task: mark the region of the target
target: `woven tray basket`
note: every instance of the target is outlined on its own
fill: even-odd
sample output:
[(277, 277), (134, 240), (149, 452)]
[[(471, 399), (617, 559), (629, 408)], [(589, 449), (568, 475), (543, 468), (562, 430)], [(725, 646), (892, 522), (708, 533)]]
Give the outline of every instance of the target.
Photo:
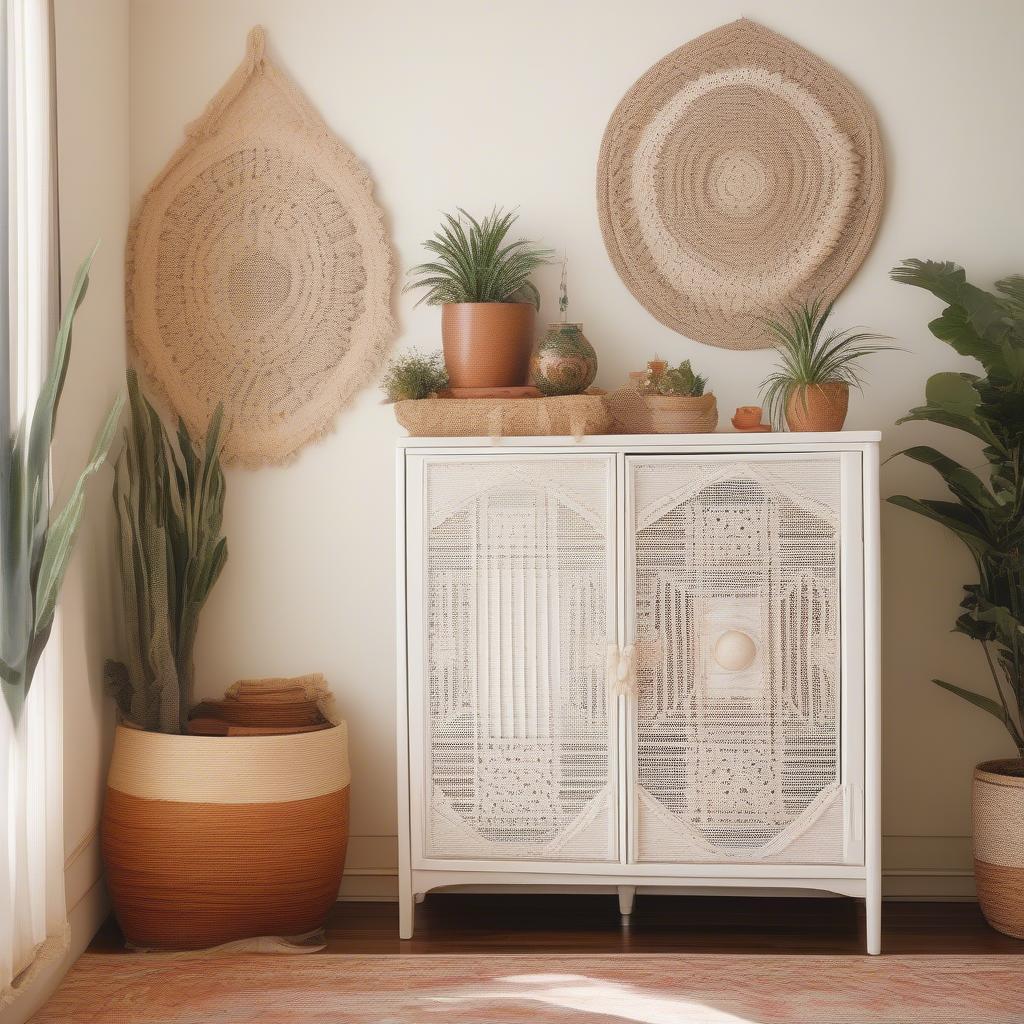
[(582, 395), (529, 399), (449, 399), (437, 398), (397, 402), (394, 407), (397, 420), (412, 436), (453, 437), (485, 436), (494, 437), (547, 436), (579, 436), (613, 432), (613, 420), (605, 404), (603, 393), (589, 392)]

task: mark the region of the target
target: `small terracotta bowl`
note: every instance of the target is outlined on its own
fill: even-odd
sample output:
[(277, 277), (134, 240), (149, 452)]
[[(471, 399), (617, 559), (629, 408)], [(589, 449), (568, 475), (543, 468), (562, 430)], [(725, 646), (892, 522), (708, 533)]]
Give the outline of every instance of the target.
[(733, 420), (734, 425), (738, 428), (752, 428), (760, 425), (762, 416), (762, 407), (756, 406), (742, 406), (737, 408)]

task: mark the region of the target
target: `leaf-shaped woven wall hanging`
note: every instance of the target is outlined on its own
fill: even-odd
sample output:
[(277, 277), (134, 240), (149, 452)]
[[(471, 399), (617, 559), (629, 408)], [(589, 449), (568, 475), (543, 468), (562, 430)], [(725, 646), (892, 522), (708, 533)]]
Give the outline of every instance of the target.
[(758, 316), (776, 316), (785, 307), (814, 296), (835, 299), (864, 260), (877, 230), (883, 205), (884, 171), (880, 134), (874, 112), (852, 84), (832, 66), (786, 38), (744, 18), (694, 39), (657, 62), (626, 93), (611, 117), (604, 136), (598, 164), (598, 208), (605, 245), (620, 276), (637, 300), (658, 320), (682, 334), (706, 344), (735, 349), (763, 348), (772, 344)]
[(338, 410), (377, 373), (396, 330), (390, 307), (394, 275), (391, 249), (365, 167), (330, 131), (292, 82), (266, 59), (263, 29), (251, 30), (245, 60), (187, 132), (187, 139), (145, 195), (129, 234), (127, 257), (127, 305), (129, 338), (149, 385), (194, 432), (202, 434), (218, 401), (225, 405), (225, 460), (251, 466), (286, 461), (306, 444), (330, 430)]

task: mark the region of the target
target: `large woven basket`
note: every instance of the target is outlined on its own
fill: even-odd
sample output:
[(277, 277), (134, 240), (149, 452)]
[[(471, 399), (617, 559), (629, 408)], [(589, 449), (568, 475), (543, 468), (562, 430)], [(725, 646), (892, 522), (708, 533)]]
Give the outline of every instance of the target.
[(127, 940), (137, 946), (167, 949), (196, 949), (260, 935), (297, 936), (322, 927), (339, 891), (347, 848), (350, 780), (345, 723), (322, 731), (290, 735), (228, 738), (169, 735), (122, 727), (117, 729), (102, 821), (102, 849), (115, 913)]
[(1002, 933), (1024, 940), (1024, 759), (987, 761), (975, 767), (973, 785), (973, 843), (975, 876), (978, 900), (988, 923)]

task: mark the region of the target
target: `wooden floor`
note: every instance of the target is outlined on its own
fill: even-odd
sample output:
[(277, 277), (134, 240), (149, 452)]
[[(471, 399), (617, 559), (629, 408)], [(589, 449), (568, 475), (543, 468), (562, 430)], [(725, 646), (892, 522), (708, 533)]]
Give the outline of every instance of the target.
[[(775, 898), (700, 896), (638, 896), (629, 927), (621, 926), (615, 897), (608, 895), (481, 895), (432, 893), (417, 909), (416, 935), (411, 941), (398, 940), (396, 903), (346, 902), (337, 904), (329, 920), (327, 953), (454, 953), (633, 952), (859, 954), (864, 950), (863, 908), (859, 901), (836, 898)], [(1024, 953), (1024, 943), (989, 929), (974, 903), (890, 902), (883, 904), (883, 953), (922, 954)], [(124, 949), (120, 933), (112, 919), (93, 940), (92, 951), (112, 952)]]

